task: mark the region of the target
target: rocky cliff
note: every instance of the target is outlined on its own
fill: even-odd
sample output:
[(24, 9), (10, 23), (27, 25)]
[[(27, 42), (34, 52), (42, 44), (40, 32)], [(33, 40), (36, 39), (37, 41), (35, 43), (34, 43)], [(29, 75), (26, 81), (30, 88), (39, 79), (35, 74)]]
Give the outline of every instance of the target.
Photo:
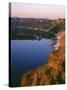
[(51, 85), (60, 84), (64, 84), (65, 82), (65, 37), (64, 32), (59, 33), (61, 34), (57, 34), (61, 37), (59, 41), (60, 45), (58, 49), (57, 50), (53, 50), (53, 52), (49, 55), (48, 59), (48, 63), (37, 68), (33, 70), (29, 71), (23, 75), (21, 79), (20, 86), (28, 86), (43, 85)]

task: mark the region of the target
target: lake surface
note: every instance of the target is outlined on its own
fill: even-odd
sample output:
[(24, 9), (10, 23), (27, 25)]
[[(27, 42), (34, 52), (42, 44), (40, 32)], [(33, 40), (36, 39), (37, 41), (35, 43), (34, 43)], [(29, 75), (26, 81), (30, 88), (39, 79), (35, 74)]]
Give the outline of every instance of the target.
[(19, 86), (20, 82), (20, 80), (23, 74), (28, 71), (35, 68), (47, 63), (48, 63), (48, 55), (52, 52), (53, 48), (52, 44), (53, 42), (53, 40), (49, 39), (42, 39), (40, 40), (11, 40), (11, 83), (12, 85), (10, 86), (15, 86), (13, 87), (18, 86)]

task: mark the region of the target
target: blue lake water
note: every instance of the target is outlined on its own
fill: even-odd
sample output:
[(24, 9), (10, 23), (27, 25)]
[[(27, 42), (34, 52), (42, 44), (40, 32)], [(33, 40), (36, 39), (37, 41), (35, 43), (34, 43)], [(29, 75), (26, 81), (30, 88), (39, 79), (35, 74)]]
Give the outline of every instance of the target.
[(11, 82), (12, 86), (19, 86), (20, 82), (20, 80), (23, 74), (28, 71), (35, 68), (47, 63), (48, 63), (48, 57), (49, 53), (51, 53), (53, 49), (52, 42), (53, 44), (53, 40), (49, 39), (44, 39), (40, 40), (11, 40)]

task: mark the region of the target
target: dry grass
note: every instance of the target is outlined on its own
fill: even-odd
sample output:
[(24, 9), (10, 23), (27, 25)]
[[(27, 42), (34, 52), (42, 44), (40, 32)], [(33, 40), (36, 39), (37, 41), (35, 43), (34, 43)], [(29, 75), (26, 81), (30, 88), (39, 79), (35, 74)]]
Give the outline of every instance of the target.
[(65, 42), (64, 31), (63, 34), (60, 35), (63, 35), (61, 39), (60, 40), (60, 46), (58, 50), (52, 52), (49, 56), (48, 60), (48, 64), (44, 65), (43, 65), (40, 67), (36, 69), (30, 71), (25, 74), (24, 75), (21, 80), (21, 85), (19, 86), (31, 86), (40, 85), (44, 85), (59, 84), (64, 84), (65, 82)]

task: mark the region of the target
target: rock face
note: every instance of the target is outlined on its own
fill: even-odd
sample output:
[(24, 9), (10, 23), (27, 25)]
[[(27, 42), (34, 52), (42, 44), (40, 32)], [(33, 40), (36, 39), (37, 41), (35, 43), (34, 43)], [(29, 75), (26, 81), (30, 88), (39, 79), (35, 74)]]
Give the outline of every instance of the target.
[(65, 46), (64, 43), (65, 45), (64, 38), (65, 40), (64, 36), (64, 32), (62, 32), (61, 35), (63, 35), (60, 39), (60, 45), (58, 49), (53, 51), (49, 56), (48, 60), (48, 64), (42, 65), (42, 66), (28, 72), (23, 75), (21, 79), (20, 86), (28, 86), (43, 85), (50, 85), (54, 84), (52, 85), (59, 84), (64, 84), (65, 82), (65, 48), (64, 50)]

